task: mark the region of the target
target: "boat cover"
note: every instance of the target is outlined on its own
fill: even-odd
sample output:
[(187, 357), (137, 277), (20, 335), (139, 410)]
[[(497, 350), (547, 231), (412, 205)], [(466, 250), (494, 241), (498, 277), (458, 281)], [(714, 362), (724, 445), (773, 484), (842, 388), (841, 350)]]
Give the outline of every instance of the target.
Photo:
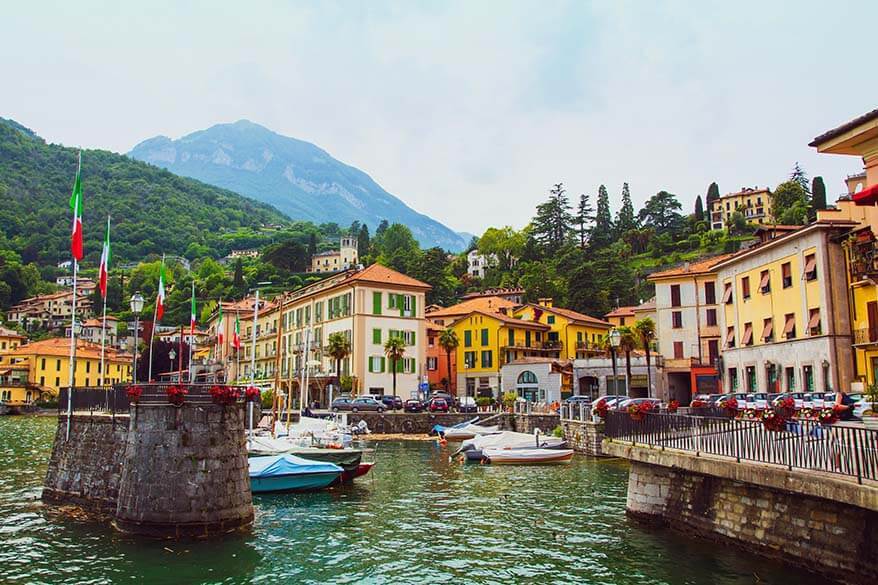
[(249, 459), (249, 477), (254, 478), (263, 478), (293, 475), (301, 475), (317, 473), (341, 473), (344, 469), (332, 463), (314, 461), (287, 454), (262, 457), (254, 457)]

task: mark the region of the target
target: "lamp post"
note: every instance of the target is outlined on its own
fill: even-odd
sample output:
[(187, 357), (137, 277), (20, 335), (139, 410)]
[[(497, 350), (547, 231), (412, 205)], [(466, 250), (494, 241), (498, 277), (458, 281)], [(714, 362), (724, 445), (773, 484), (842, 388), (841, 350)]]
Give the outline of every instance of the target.
[[(618, 379), (616, 358), (621, 339), (621, 334), (617, 328), (613, 328), (609, 334), (611, 349), (611, 355), (614, 385), (614, 392), (618, 392)], [(627, 397), (628, 391), (626, 386), (625, 394)]]
[(171, 369), (173, 366), (173, 361), (177, 358), (177, 354), (174, 348), (173, 347), (169, 350), (168, 355), (169, 359), (171, 363)]
[(144, 298), (138, 290), (130, 297), (130, 308), (135, 318), (134, 345), (133, 372), (132, 377), (133, 383), (137, 383), (137, 359), (139, 330), (139, 317), (144, 305)]

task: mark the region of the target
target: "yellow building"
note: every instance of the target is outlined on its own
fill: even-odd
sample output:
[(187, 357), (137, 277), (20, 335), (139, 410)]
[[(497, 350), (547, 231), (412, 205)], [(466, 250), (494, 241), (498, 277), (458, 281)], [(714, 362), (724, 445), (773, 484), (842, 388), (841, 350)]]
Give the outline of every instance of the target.
[[(27, 367), (27, 387), (20, 390), (22, 399), (25, 399), (28, 390), (57, 394), (60, 388), (69, 386), (69, 362), (70, 340), (65, 338), (51, 338), (42, 341), (32, 342), (20, 346), (6, 355), (8, 362), (5, 367), (20, 368)], [(92, 387), (97, 386), (100, 380), (100, 346), (77, 339), (75, 379), (74, 386)], [(106, 372), (103, 383), (107, 385), (129, 381), (131, 377), (132, 356), (106, 347), (105, 354)]]
[(634, 324), (636, 315), (635, 312), (636, 306), (621, 306), (604, 315), (604, 319), (613, 327), (630, 326)]
[(527, 304), (515, 310), (512, 315), (521, 320), (538, 322), (546, 325), (550, 328), (545, 335), (544, 344), (546, 348), (557, 350), (557, 357), (564, 361), (587, 357), (588, 352), (601, 351), (599, 342), (612, 327), (612, 323), (564, 308), (554, 307), (551, 298), (539, 299), (539, 304)]
[(26, 337), (14, 330), (0, 326), (0, 364), (3, 364), (3, 354), (15, 349), (26, 341)]
[(866, 171), (849, 176), (846, 181), (849, 193), (837, 202), (836, 209), (819, 212), (819, 218), (854, 220), (857, 224), (845, 242), (846, 256), (846, 280), (849, 288), (850, 310), (855, 358), (855, 376), (860, 383), (872, 383), (878, 381), (878, 295), (876, 289), (878, 277), (878, 179), (878, 108), (817, 137), (809, 145), (821, 153), (860, 156)]
[(322, 252), (313, 255), (311, 259), (310, 271), (317, 273), (339, 272), (353, 268), (358, 264), (358, 245), (356, 237), (346, 236), (340, 239), (340, 245), (338, 250)]
[(768, 188), (752, 188), (744, 187), (738, 192), (723, 195), (709, 203), (709, 208), (711, 229), (724, 229), (729, 223), (732, 216), (736, 211), (740, 211), (747, 222), (760, 224), (772, 222), (772, 194)]
[(847, 221), (828, 221), (824, 219), (742, 251), (713, 266), (721, 296), (720, 329), (722, 336), (722, 366), (725, 390), (747, 392), (830, 391), (839, 388), (848, 388), (852, 379), (851, 324), (849, 319), (844, 270), (844, 252), (839, 240), (855, 223)]

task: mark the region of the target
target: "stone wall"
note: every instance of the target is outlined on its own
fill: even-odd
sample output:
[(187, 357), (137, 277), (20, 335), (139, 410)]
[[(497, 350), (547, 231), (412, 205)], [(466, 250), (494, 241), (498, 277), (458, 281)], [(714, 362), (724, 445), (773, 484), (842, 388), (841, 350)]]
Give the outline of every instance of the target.
[(604, 438), (604, 422), (562, 420), (561, 423), (565, 438), (569, 446), (578, 452), (593, 456), (604, 456), (601, 445)]
[(75, 415), (71, 422), (70, 439), (66, 441), (67, 418), (63, 414), (59, 419), (42, 497), (44, 501), (52, 503), (69, 503), (78, 505), (90, 511), (110, 514), (115, 512), (122, 469), (122, 459), (129, 421), (128, 416), (117, 416), (114, 421), (110, 416)]
[(507, 429), (518, 432), (532, 434), (535, 429), (539, 429), (543, 434), (551, 434), (556, 427), (560, 425), (560, 415), (530, 414), (516, 414), (511, 416), (511, 428)]
[[(785, 469), (730, 461), (714, 461), (712, 465), (705, 465), (704, 458), (665, 452), (657, 460), (655, 450), (649, 454), (650, 462), (643, 461), (642, 447), (619, 448), (618, 443), (606, 442), (603, 450), (618, 455), (633, 454), (628, 486), (627, 511), (635, 518), (664, 525), (698, 536), (744, 546), (750, 551), (796, 565), (848, 583), (876, 583), (878, 573), (878, 508), (874, 507), (876, 487), (863, 486), (835, 478), (812, 476), (809, 484), (829, 484), (820, 489), (830, 497), (814, 496), (815, 489), (793, 491), (791, 487), (799, 485), (795, 473)], [(734, 468), (754, 467), (749, 472), (750, 482), (734, 479)], [(683, 458), (699, 459), (698, 471)], [(852, 505), (853, 500), (867, 507)]]
[(487, 426), (499, 426), (501, 430), (509, 430), (531, 434), (538, 427), (545, 435), (550, 433), (560, 424), (560, 417), (556, 415), (529, 415), (505, 413), (436, 413), (381, 413), (367, 412), (365, 413), (348, 413), (348, 423), (353, 426), (362, 420), (366, 422), (371, 432), (385, 434), (426, 434), (436, 425), (449, 426), (471, 420), (478, 416), (481, 420), (476, 424), (483, 424)]

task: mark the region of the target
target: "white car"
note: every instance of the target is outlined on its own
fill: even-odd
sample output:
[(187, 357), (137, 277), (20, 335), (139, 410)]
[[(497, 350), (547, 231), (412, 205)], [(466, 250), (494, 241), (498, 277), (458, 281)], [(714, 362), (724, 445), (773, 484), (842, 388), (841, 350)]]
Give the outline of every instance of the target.
[(752, 393), (747, 395), (746, 401), (747, 409), (764, 410), (768, 407), (768, 393)]

